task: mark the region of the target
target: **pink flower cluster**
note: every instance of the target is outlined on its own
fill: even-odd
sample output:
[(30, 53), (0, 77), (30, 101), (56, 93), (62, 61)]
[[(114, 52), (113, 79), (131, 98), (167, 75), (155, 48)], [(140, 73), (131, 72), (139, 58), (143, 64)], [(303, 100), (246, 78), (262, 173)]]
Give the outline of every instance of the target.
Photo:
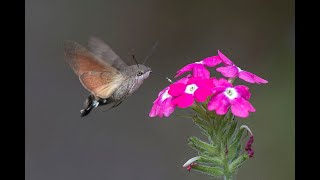
[[(191, 71), (193, 75), (189, 75), (173, 83), (160, 92), (157, 99), (153, 102), (153, 106), (149, 115), (150, 117), (161, 116), (169, 117), (176, 107), (183, 108), (187, 108), (193, 105), (195, 101), (200, 102), (205, 102), (210, 97), (207, 110), (212, 111), (219, 115), (225, 115), (231, 107), (231, 112), (236, 116), (243, 118), (249, 117), (249, 112), (255, 112), (255, 109), (248, 100), (250, 99), (250, 95), (249, 88), (243, 85), (233, 86), (232, 81), (237, 77), (247, 82), (261, 84), (269, 82), (254, 74), (241, 69), (237, 66), (234, 63), (218, 50), (218, 55), (214, 56), (208, 57), (198, 62), (192, 63), (187, 65), (178, 71), (176, 77), (180, 76), (185, 73)], [(225, 77), (229, 78), (229, 81), (223, 78), (218, 79), (215, 77), (210, 77), (210, 73), (206, 67), (214, 67), (220, 64), (224, 65), (215, 69)]]

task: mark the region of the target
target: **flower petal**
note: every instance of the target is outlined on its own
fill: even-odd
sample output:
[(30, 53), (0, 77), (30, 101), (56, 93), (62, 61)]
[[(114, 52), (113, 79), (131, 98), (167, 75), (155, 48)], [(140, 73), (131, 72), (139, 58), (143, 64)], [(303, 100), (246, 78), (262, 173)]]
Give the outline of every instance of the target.
[(209, 79), (210, 77), (210, 72), (206, 69), (204, 65), (200, 64), (199, 64), (195, 66), (194, 67), (193, 72), (193, 76), (196, 77), (202, 78), (205, 79)]
[(175, 108), (175, 104), (174, 106), (172, 102), (172, 97), (169, 98), (167, 98), (163, 101), (162, 101), (158, 98), (153, 105), (153, 106), (149, 114), (150, 118), (151, 117), (159, 116), (161, 118), (164, 114), (167, 118), (173, 112)]
[(268, 83), (268, 81), (260, 77), (253, 74), (254, 76), (255, 83), (256, 81), (258, 84), (263, 83), (263, 84)]
[(185, 66), (181, 69), (177, 71), (177, 73), (175, 77), (177, 77), (185, 73), (185, 72), (192, 71), (195, 65), (198, 65), (194, 63), (190, 63), (192, 64), (189, 64)]
[(248, 109), (244, 106), (242, 102), (242, 98), (235, 98), (232, 102), (231, 108), (231, 112), (236, 116), (243, 118), (245, 118), (249, 116), (249, 114)]
[(161, 110), (160, 110), (161, 112), (161, 116), (162, 114), (166, 117), (169, 117), (171, 113), (173, 113), (175, 108), (174, 104), (172, 102), (172, 98), (169, 98), (165, 99), (162, 103)]
[(168, 87), (166, 87), (166, 88), (159, 92), (158, 97), (154, 102), (158, 100), (160, 96), (160, 99), (164, 93), (170, 88)]
[(175, 83), (171, 85), (170, 84), (170, 88), (168, 92), (171, 96), (177, 96), (181, 95), (184, 91), (186, 87), (186, 84), (182, 83)]
[(227, 113), (229, 106), (230, 108), (230, 104), (229, 102), (223, 93), (221, 93), (217, 95), (212, 97), (208, 104), (208, 110), (216, 110), (216, 114), (221, 115), (223, 115)]
[(256, 110), (249, 101), (245, 100), (243, 101), (245, 101), (245, 105), (247, 108), (249, 112), (255, 112)]
[(219, 80), (212, 78), (213, 86), (214, 84), (213, 92), (218, 94), (224, 91), (226, 91), (224, 90), (228, 87), (232, 87), (232, 84), (230, 82), (223, 78), (220, 78)]
[(213, 80), (211, 79), (202, 79), (195, 82), (195, 84), (200, 88), (204, 88), (213, 89), (214, 87)]
[(212, 78), (213, 85), (216, 87), (232, 87), (232, 84), (230, 82), (223, 78), (220, 78), (219, 80), (215, 78)]
[(264, 83), (268, 83), (268, 81), (263, 79), (252, 73), (245, 71), (241, 71), (238, 76), (241, 80), (242, 79), (247, 82), (252, 83), (258, 83), (256, 84)]
[(175, 105), (176, 105), (180, 108), (186, 108), (192, 105), (194, 102), (193, 96), (190, 94), (184, 94), (180, 96), (173, 99), (172, 103)]
[(239, 85), (234, 87), (239, 95), (243, 98), (247, 100), (249, 100), (251, 95), (249, 91), (249, 88), (246, 86), (243, 85)]
[(240, 117), (245, 118), (249, 116), (249, 112), (255, 112), (255, 110), (253, 106), (246, 100), (240, 97), (239, 98), (235, 98), (231, 103), (231, 110), (234, 115)]
[(212, 57), (208, 57), (202, 60), (201, 62), (207, 66), (209, 67), (213, 67), (221, 63), (222, 61), (222, 59), (218, 56), (210, 56)]
[(251, 74), (246, 71), (243, 71), (239, 72), (239, 73), (238, 77), (243, 80), (250, 83), (255, 83), (255, 81), (253, 77), (252, 78)]
[(216, 69), (219, 73), (220, 71), (222, 75), (226, 77), (231, 78), (237, 77), (238, 73), (238, 68), (235, 66), (228, 66), (224, 67), (220, 67)]
[(195, 99), (199, 102), (203, 102), (207, 100), (206, 99), (214, 92), (210, 89), (205, 87), (201, 88), (199, 88), (195, 91), (194, 95)]
[(229, 65), (230, 66), (235, 64), (221, 52), (218, 50), (218, 54), (219, 56), (222, 60), (222, 61), (225, 65)]
[(149, 114), (150, 117), (154, 117), (158, 115), (157, 110), (157, 108), (160, 106), (156, 103), (154, 103), (151, 110)]
[(181, 83), (186, 84), (191, 77), (191, 76), (189, 73), (187, 76), (176, 81), (175, 83)]

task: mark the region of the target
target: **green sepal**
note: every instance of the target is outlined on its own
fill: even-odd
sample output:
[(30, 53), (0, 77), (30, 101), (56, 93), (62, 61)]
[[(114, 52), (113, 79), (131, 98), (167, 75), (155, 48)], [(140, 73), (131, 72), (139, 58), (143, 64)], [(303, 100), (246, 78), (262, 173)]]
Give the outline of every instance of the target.
[(204, 155), (204, 154), (199, 157), (201, 158), (197, 160), (197, 162), (209, 164), (213, 164), (217, 166), (223, 166), (223, 161), (220, 157), (216, 156), (212, 157), (207, 155)]
[(212, 155), (218, 154), (218, 149), (214, 146), (207, 143), (195, 137), (191, 137), (188, 139), (189, 143), (188, 144), (195, 149), (200, 152), (208, 152), (210, 154), (214, 154)]
[(240, 156), (236, 159), (229, 165), (229, 169), (231, 173), (235, 173), (237, 170), (238, 169), (240, 168), (247, 159), (249, 159), (248, 153), (247, 155), (246, 153)]
[(232, 137), (235, 133), (236, 128), (237, 126), (237, 122), (232, 122), (232, 123), (229, 129), (228, 133), (225, 138), (226, 142), (228, 142)]
[(228, 157), (229, 159), (233, 159), (238, 156), (241, 150), (241, 145), (240, 141), (242, 136), (244, 132), (244, 129), (239, 129), (237, 133), (236, 132), (236, 136), (229, 146), (228, 149)]
[(223, 169), (218, 167), (213, 167), (202, 165), (198, 165), (200, 164), (193, 166), (193, 170), (194, 169), (203, 173), (207, 174), (211, 176), (220, 176), (224, 175)]

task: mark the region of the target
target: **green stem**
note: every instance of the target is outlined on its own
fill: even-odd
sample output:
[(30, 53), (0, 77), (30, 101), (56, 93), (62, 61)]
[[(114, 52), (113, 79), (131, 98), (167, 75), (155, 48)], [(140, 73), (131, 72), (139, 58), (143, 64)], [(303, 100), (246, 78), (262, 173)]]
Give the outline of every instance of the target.
[(223, 159), (224, 165), (224, 179), (227, 180), (231, 180), (232, 178), (232, 173), (230, 172), (228, 160), (228, 156), (227, 153), (224, 157), (224, 161)]
[(225, 121), (221, 123), (219, 130), (220, 131), (219, 134), (220, 143), (218, 144), (222, 145), (221, 149), (219, 150), (224, 152), (223, 154), (223, 158), (224, 180), (232, 180), (234, 176), (232, 175), (234, 175), (229, 168), (229, 159), (227, 149), (227, 141), (223, 141), (222, 135), (222, 131), (223, 131), (225, 125), (227, 125), (230, 119), (228, 117), (227, 119), (228, 115), (227, 113), (224, 117), (219, 120), (223, 121)]
[(234, 180), (232, 176), (226, 176), (225, 174), (224, 179), (225, 180)]

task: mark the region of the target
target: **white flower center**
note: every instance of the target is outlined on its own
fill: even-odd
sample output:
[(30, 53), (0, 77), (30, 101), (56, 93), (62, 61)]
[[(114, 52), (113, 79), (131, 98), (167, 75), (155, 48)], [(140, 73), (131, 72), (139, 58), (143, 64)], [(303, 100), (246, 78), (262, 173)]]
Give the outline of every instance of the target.
[(172, 96), (169, 94), (168, 93), (169, 89), (168, 89), (162, 94), (161, 99), (161, 101), (163, 101), (168, 98)]
[(185, 92), (185, 93), (189, 94), (193, 94), (198, 88), (199, 87), (195, 85), (197, 84), (191, 84), (187, 86)]
[(241, 68), (237, 67), (238, 71), (239, 72), (243, 71)]
[(231, 100), (232, 100), (237, 97), (238, 97), (238, 95), (237, 91), (233, 88), (227, 88), (224, 92), (225, 96), (226, 96)]
[(203, 64), (203, 62), (201, 61), (199, 61), (194, 63), (198, 64)]

